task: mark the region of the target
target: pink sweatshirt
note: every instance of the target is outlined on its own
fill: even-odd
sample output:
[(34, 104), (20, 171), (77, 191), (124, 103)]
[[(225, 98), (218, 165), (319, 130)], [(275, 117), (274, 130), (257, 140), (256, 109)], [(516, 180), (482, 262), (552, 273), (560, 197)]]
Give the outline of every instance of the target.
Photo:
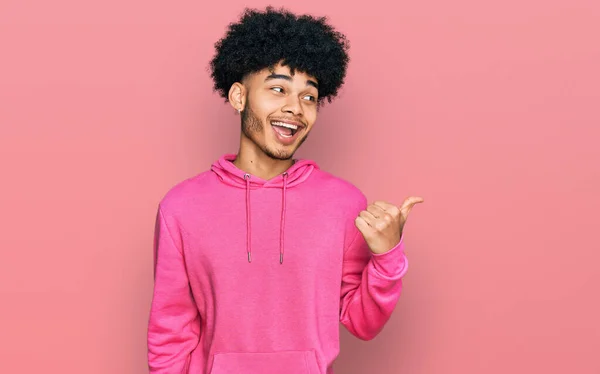
[(269, 180), (247, 174), (232, 163), (236, 156), (226, 153), (210, 169), (179, 183), (169, 190), (158, 205), (155, 230), (155, 282), (148, 329), (148, 354), (150, 373), (230, 374), (333, 374), (332, 365), (339, 352), (339, 322), (359, 339), (368, 340), (376, 336), (388, 320), (400, 296), (403, 276), (408, 268), (402, 242), (384, 254), (372, 254), (354, 222), (360, 211), (366, 208), (367, 200), (363, 193), (350, 183), (321, 170), (314, 161), (299, 159), (285, 172)]

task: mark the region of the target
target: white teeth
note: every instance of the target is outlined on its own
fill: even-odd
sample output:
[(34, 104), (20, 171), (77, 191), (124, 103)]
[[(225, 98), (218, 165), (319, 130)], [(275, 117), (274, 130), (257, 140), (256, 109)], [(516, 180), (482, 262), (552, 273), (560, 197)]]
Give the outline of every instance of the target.
[(281, 122), (272, 122), (273, 125), (280, 126), (288, 128), (295, 130), (299, 129), (298, 128), (298, 126)]

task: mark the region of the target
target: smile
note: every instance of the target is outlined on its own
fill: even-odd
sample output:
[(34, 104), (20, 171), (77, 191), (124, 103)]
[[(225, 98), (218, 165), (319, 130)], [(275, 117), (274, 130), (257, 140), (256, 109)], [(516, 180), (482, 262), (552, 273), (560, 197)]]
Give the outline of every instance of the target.
[(300, 126), (293, 124), (285, 122), (277, 121), (272, 121), (271, 124), (274, 128), (281, 136), (289, 138), (294, 136), (298, 130)]

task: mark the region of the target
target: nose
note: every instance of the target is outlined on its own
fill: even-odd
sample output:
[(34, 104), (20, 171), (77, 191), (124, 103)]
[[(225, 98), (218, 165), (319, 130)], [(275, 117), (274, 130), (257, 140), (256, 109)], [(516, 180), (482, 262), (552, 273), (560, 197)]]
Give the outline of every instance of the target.
[(290, 95), (287, 99), (282, 111), (285, 112), (291, 113), (296, 116), (300, 116), (302, 113), (302, 105), (301, 107), (300, 99), (294, 95)]

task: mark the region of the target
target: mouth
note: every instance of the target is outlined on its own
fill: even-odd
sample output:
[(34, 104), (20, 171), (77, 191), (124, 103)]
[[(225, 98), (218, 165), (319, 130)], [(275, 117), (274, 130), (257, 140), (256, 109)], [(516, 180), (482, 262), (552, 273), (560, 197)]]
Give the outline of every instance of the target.
[(291, 138), (295, 136), (298, 131), (305, 127), (301, 124), (295, 121), (279, 120), (274, 120), (270, 122), (276, 132), (284, 138)]

